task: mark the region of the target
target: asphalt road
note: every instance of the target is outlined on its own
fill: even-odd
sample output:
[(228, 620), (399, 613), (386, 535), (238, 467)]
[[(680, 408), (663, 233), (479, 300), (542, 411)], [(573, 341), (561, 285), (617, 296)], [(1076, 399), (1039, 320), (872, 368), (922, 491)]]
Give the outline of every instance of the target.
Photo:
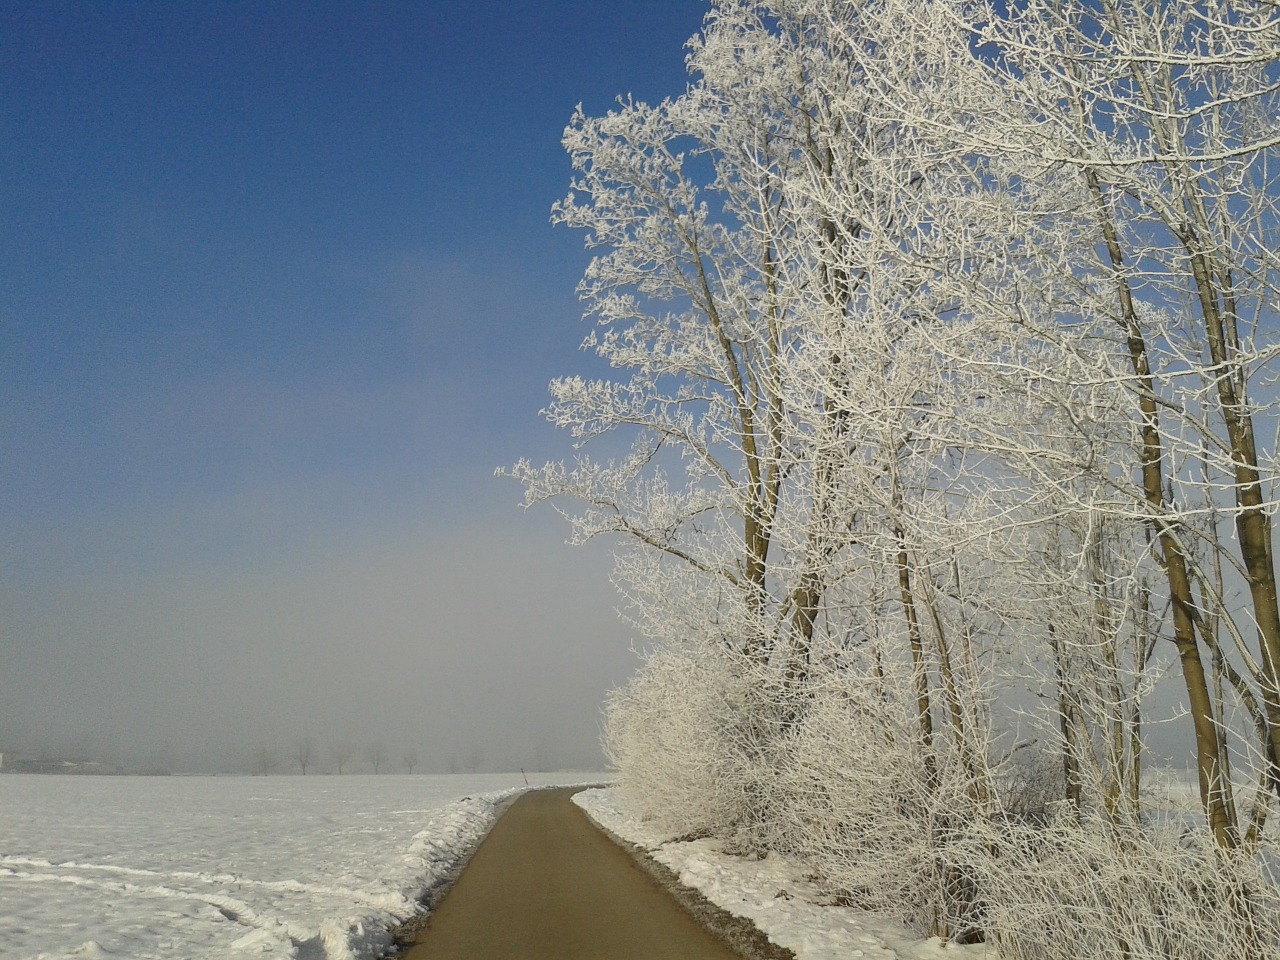
[(575, 789), (537, 790), (522, 796), (499, 820), (404, 957), (413, 960), (738, 960), (740, 956), (697, 924), (632, 858), (599, 830), (569, 799)]

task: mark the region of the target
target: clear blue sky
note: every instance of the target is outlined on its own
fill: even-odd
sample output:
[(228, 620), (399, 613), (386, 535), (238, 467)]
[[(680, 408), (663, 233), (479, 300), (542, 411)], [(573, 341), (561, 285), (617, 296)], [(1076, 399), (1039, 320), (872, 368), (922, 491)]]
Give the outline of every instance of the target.
[(706, 5), (695, 0), (427, 3), (0, 3), (0, 748), (55, 744), (218, 757), (298, 736), (405, 744), (432, 737), (449, 753), (480, 751), (491, 765), (592, 758), (600, 697), (631, 670), (627, 628), (615, 620), (599, 553), (573, 556), (555, 519), (520, 513), (518, 487), (491, 474), (520, 455), (558, 459), (569, 447), (536, 417), (550, 376), (584, 368), (575, 285), (587, 260), (578, 235), (548, 226), (549, 206), (567, 190), (570, 168), (558, 139), (576, 103), (602, 113), (620, 93), (656, 100), (684, 89), (683, 43), (698, 27)]

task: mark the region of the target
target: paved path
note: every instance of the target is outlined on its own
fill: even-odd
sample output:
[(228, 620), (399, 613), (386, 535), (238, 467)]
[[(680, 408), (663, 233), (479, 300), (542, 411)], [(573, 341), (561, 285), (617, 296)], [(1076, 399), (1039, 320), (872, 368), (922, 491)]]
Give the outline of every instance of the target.
[(411, 960), (715, 960), (741, 960), (736, 954), (704, 930), (621, 849), (609, 839), (569, 800), (574, 789), (536, 790), (521, 797), (496, 824), (405, 956)]

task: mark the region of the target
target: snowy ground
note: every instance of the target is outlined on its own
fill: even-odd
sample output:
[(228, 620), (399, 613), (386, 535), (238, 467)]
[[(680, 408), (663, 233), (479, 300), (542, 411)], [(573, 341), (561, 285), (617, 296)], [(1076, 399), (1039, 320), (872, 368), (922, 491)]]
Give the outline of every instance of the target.
[(774, 943), (792, 950), (800, 960), (998, 960), (995, 951), (981, 945), (967, 946), (944, 945), (936, 938), (923, 939), (898, 924), (857, 909), (820, 904), (823, 898), (816, 886), (804, 878), (808, 870), (802, 865), (774, 856), (759, 861), (726, 855), (716, 841), (667, 842), (667, 838), (628, 812), (626, 804), (615, 789), (597, 789), (576, 794), (574, 800), (590, 817), (613, 833), (649, 851), (650, 855), (677, 873), (684, 885), (693, 887), (728, 912), (751, 919)]
[[(249, 778), (0, 776), (0, 956), (14, 960), (122, 957), (131, 960), (204, 960), (208, 958), (271, 957), (304, 960), (369, 960), (386, 948), (388, 926), (414, 912), (416, 901), (489, 829), (497, 805), (524, 786), (518, 774), (462, 776), (324, 776)], [(529, 775), (533, 785), (591, 781), (591, 774)]]

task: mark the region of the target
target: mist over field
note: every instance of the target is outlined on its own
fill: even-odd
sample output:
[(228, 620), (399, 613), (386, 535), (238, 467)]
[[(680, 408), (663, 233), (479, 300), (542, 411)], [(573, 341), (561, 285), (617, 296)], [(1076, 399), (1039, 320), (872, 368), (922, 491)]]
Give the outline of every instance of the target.
[(0, 711), (6, 747), (121, 764), (131, 769), (186, 771), (254, 771), (264, 747), (274, 756), (273, 772), (295, 771), (298, 743), (310, 739), (317, 757), (309, 773), (334, 770), (334, 751), (347, 751), (347, 772), (369, 769), (368, 750), (379, 745), (387, 756), (383, 769), (403, 770), (405, 751), (416, 751), (419, 771), (599, 768), (598, 704), (603, 693), (629, 670), (631, 657), (612, 609), (600, 600), (610, 589), (598, 553), (564, 553), (564, 564), (540, 564), (537, 552), (477, 523), (446, 544), (425, 527), (389, 532), (376, 543), (320, 543), (268, 570), (250, 572), (187, 560), (201, 570), (98, 577), (90, 599), (64, 589), (60, 596), (26, 594), (9, 600), (8, 616), (28, 630), (39, 648), (7, 651), (7, 666), (27, 681), (8, 690)]

